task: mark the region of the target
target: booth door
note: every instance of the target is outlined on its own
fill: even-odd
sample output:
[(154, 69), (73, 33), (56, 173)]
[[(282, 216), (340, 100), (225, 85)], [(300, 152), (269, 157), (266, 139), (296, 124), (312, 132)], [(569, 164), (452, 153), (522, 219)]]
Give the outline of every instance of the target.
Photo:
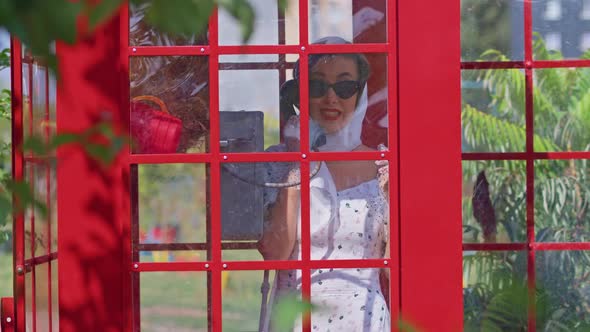
[[(12, 281), (13, 297), (1, 299), (1, 331), (59, 331), (58, 295), (58, 263), (57, 200), (56, 153), (43, 148), (56, 132), (56, 79), (42, 59), (32, 57), (28, 49), (17, 40), (11, 39), (12, 153), (12, 183), (13, 195), (14, 200), (12, 226)], [(26, 149), (22, 149), (24, 142), (28, 142)]]

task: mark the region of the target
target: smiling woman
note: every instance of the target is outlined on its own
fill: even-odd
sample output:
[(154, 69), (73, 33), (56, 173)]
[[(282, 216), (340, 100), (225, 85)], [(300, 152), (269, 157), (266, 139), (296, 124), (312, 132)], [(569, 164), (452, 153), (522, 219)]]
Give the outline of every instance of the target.
[[(310, 260), (341, 260), (380, 259), (385, 256), (388, 236), (388, 166), (370, 160), (312, 162), (311, 169), (319, 168), (318, 173), (312, 173), (310, 183)], [(378, 151), (362, 143), (361, 133), (369, 101), (367, 83), (370, 72), (369, 63), (362, 54), (318, 54), (309, 56), (309, 83), (310, 147), (312, 151), (333, 152)], [(321, 308), (312, 312), (311, 323), (314, 330), (333, 329), (363, 331), (390, 331), (390, 318), (388, 308), (380, 282), (380, 270), (373, 268), (321, 268), (311, 270), (311, 301)], [(294, 186), (281, 189), (269, 189), (265, 195), (267, 211), (263, 236), (259, 243), (259, 249), (266, 260), (302, 260), (302, 244), (301, 218), (298, 208), (300, 204), (300, 188)], [(284, 144), (272, 147), (269, 151), (290, 151), (290, 146), (299, 147), (299, 131), (288, 127), (298, 127), (299, 117), (294, 110), (299, 106), (295, 101), (289, 105), (285, 102), (280, 112), (289, 114), (284, 132)], [(275, 298), (301, 293), (303, 276), (300, 270), (282, 270), (277, 273), (275, 284)], [(273, 182), (296, 182), (299, 176), (299, 170), (295, 166), (281, 174), (269, 174)], [(301, 68), (296, 62), (293, 75), (295, 84), (287, 82), (282, 90), (282, 97), (296, 94), (287, 90), (298, 88)], [(347, 42), (337, 37), (326, 37), (316, 44), (342, 44)]]

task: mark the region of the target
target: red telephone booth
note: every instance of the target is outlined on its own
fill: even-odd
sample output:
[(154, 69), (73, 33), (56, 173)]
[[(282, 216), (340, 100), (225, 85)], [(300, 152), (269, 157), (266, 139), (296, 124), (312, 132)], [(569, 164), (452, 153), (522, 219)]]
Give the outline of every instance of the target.
[[(427, 331), (456, 331), (462, 328), (461, 259), (461, 136), (459, 3), (372, 0), (335, 2), (291, 0), (285, 12), (263, 1), (253, 1), (257, 14), (253, 38), (244, 46), (237, 25), (225, 12), (216, 10), (210, 18), (207, 35), (175, 38), (158, 33), (143, 20), (144, 8), (123, 7), (112, 20), (73, 46), (57, 44), (61, 73), (59, 84), (48, 73), (45, 66), (29, 56), (18, 40), (13, 40), (14, 147), (31, 135), (46, 137), (56, 132), (82, 132), (102, 122), (112, 123), (116, 133), (132, 137), (134, 144), (124, 148), (108, 167), (95, 160), (82, 143), (59, 148), (56, 163), (49, 157), (14, 150), (14, 177), (31, 182), (38, 199), (46, 202), (50, 213), (42, 216), (31, 210), (14, 218), (14, 301), (5, 330), (12, 331), (259, 331), (272, 307), (273, 277), (293, 272), (300, 277), (296, 295), (314, 303), (321, 302), (313, 287), (322, 271), (367, 271), (380, 277), (379, 288), (387, 302), (392, 330), (397, 330), (400, 321)], [(361, 255), (318, 256), (314, 243), (317, 230), (314, 181), (323, 163), (355, 170), (361, 181), (366, 167), (377, 161), (389, 162), (389, 192), (384, 233), (390, 246), (385, 258)], [(314, 65), (326, 54), (339, 55), (361, 54), (372, 69), (365, 86), (355, 90), (366, 94), (366, 115), (362, 120), (362, 151), (315, 149), (310, 121), (314, 111), (309, 83), (318, 77)], [(285, 181), (269, 178), (270, 171), (292, 166), (300, 170), (300, 179), (284, 187), (297, 187), (300, 203), (295, 256), (264, 259), (257, 248), (268, 226), (264, 223), (269, 192)], [(268, 148), (285, 143), (285, 119), (280, 111), (289, 81), (297, 80), (292, 96), (299, 121), (300, 144), (285, 150)], [(317, 324), (308, 312), (301, 321), (303, 331), (313, 331)], [(352, 43), (314, 43), (328, 36), (338, 36)], [(335, 181), (337, 196), (352, 188)], [(336, 251), (356, 240), (350, 239), (329, 250)], [(341, 93), (333, 83), (323, 93)], [(358, 238), (370, 235), (350, 230)], [(388, 148), (377, 151), (379, 143)]]

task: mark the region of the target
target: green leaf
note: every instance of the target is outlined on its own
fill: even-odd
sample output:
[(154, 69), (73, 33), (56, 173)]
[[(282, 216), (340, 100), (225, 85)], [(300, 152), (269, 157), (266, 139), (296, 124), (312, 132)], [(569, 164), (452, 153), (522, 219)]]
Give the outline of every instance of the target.
[(8, 221), (8, 217), (10, 216), (12, 209), (12, 203), (10, 198), (5, 196), (5, 192), (0, 192), (0, 226), (1, 226), (5, 225)]
[(112, 150), (107, 146), (101, 144), (89, 143), (85, 143), (84, 147), (89, 156), (101, 162), (105, 165), (111, 163), (114, 157)]
[(61, 133), (54, 136), (53, 137), (49, 145), (51, 149), (55, 149), (61, 146), (68, 144), (79, 143), (83, 143), (83, 139), (80, 134), (68, 133)]
[(272, 327), (278, 331), (287, 331), (292, 330), (295, 322), (304, 312), (315, 309), (315, 306), (308, 302), (300, 300), (297, 296), (285, 296), (280, 298), (275, 305), (272, 316)]
[(0, 51), (0, 70), (7, 68), (10, 66), (10, 49), (7, 48)]
[(288, 6), (288, 0), (278, 0), (278, 6), (279, 10), (283, 11), (287, 10)]
[(215, 6), (214, 0), (196, 0), (192, 1), (180, 0), (153, 0), (150, 7), (147, 10), (146, 17), (146, 21), (162, 32), (180, 35), (199, 35), (206, 31), (209, 18)]
[(90, 29), (93, 30), (100, 24), (108, 19), (110, 19), (122, 4), (122, 0), (102, 0), (95, 5), (88, 9), (88, 17)]
[(26, 151), (32, 151), (34, 154), (39, 155), (47, 155), (50, 150), (49, 146), (46, 145), (43, 141), (43, 139), (37, 136), (32, 136), (27, 138), (23, 144), (23, 150)]
[(251, 4), (246, 0), (217, 0), (219, 6), (224, 9), (228, 11), (234, 18), (236, 18), (241, 26), (242, 36), (242, 42), (245, 43), (250, 39), (254, 30), (254, 26), (255, 12)]

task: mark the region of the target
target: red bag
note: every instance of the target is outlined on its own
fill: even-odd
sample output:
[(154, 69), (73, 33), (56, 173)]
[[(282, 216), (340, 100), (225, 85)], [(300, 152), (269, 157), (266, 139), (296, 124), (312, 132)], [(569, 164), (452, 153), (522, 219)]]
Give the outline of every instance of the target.
[[(137, 96), (132, 99), (131, 106), (130, 119), (131, 135), (134, 142), (134, 152), (147, 154), (170, 153), (175, 153), (179, 146), (182, 129), (182, 124), (181, 120), (169, 114), (168, 110), (163, 101), (155, 96)], [(147, 101), (158, 105), (160, 110), (154, 109)]]

